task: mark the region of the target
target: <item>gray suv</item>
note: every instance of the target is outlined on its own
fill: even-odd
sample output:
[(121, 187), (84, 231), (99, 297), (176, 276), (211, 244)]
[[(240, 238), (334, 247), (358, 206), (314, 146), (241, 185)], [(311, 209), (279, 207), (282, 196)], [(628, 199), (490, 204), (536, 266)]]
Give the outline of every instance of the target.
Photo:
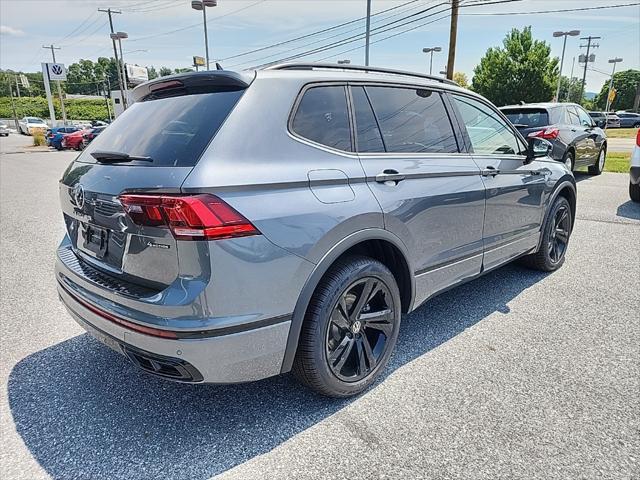
[(470, 280), (521, 256), (531, 267), (550, 272), (562, 266), (573, 225), (576, 202), (575, 180), (565, 165), (549, 159), (550, 144), (542, 139), (525, 140), (490, 102), (443, 79), (399, 71), (324, 64), (287, 64), (249, 72), (214, 71), (162, 77), (134, 89), (135, 103), (86, 148), (62, 175), (60, 197), (67, 232), (57, 252), (56, 277), (59, 294), (74, 319), (93, 335), (148, 373), (177, 381), (220, 383), (253, 381), (292, 370), (301, 381), (325, 395), (346, 396), (362, 392), (384, 370), (396, 342), (402, 313), (408, 313), (441, 291)]

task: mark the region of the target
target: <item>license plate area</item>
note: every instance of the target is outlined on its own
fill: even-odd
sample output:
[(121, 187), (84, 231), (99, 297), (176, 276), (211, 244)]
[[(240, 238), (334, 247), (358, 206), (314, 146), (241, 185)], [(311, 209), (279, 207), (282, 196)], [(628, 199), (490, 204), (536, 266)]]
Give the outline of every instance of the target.
[(108, 239), (108, 230), (89, 224), (80, 223), (80, 228), (81, 240), (83, 249), (93, 254), (96, 258), (103, 259), (107, 253)]

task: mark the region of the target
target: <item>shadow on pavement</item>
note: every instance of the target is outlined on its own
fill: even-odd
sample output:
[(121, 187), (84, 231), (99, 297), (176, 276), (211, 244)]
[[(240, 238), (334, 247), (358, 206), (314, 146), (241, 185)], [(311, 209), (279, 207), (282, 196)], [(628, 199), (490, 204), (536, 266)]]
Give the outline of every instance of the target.
[[(19, 362), (11, 372), (8, 387), (9, 401), (17, 431), (37, 461), (55, 479), (91, 478), (128, 479), (170, 478), (175, 479), (205, 479), (271, 450), (296, 434), (314, 425), (357, 399), (338, 400), (321, 397), (302, 387), (289, 375), (241, 385), (183, 385), (160, 380), (140, 372), (120, 356), (84, 334), (30, 355)], [(396, 351), (383, 377), (421, 355), (442, 344), (496, 311), (509, 314), (508, 302), (527, 288), (544, 278), (544, 274), (509, 265), (477, 280), (436, 297), (411, 314), (404, 317)]]
[(616, 213), (617, 216), (622, 217), (638, 220), (640, 220), (640, 204), (633, 202), (630, 200), (618, 206)]

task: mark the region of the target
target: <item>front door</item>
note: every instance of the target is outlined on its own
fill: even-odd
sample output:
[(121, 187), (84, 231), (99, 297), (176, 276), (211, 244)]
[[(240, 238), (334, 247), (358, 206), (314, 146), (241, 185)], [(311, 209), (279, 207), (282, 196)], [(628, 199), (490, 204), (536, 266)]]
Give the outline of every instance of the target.
[(541, 224), (546, 183), (545, 169), (538, 163), (528, 163), (526, 159), (526, 145), (493, 106), (478, 99), (456, 94), (451, 96), (458, 113), (458, 117), (467, 132), (466, 138), (475, 161), (481, 170), (486, 190), (486, 209), (483, 234), (484, 248), (483, 270), (489, 270), (537, 246)]
[(416, 305), (433, 294), (480, 272), (482, 257), (482, 230), (484, 213), (485, 193), (479, 169), (469, 154), (460, 152), (457, 139), (441, 93), (431, 89), (411, 87), (372, 85), (351, 85), (358, 152), (370, 187), (382, 207), (386, 229), (397, 235), (406, 245), (411, 254), (416, 278)]

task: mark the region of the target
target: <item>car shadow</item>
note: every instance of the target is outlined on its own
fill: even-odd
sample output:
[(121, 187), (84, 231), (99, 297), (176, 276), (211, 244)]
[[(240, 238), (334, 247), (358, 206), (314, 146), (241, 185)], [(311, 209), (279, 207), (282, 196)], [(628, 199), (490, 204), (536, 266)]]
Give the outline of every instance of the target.
[(640, 204), (634, 202), (630, 200), (618, 206), (616, 213), (617, 216), (631, 219), (640, 220)]
[[(204, 479), (225, 471), (258, 455), (266, 453), (293, 436), (330, 416), (357, 399), (336, 400), (320, 396), (301, 386), (289, 374), (249, 384), (227, 385), (186, 385), (161, 380), (139, 371), (124, 359), (87, 335), (83, 334), (28, 356), (19, 362), (11, 372), (8, 385), (9, 403), (17, 431), (34, 457), (49, 475), (56, 479), (101, 478), (134, 480), (151, 478)], [(509, 314), (508, 302), (532, 285), (544, 278), (544, 274), (511, 264), (481, 278), (436, 297), (411, 314), (404, 316), (396, 351), (380, 381), (397, 369), (447, 341), (495, 312)]]

